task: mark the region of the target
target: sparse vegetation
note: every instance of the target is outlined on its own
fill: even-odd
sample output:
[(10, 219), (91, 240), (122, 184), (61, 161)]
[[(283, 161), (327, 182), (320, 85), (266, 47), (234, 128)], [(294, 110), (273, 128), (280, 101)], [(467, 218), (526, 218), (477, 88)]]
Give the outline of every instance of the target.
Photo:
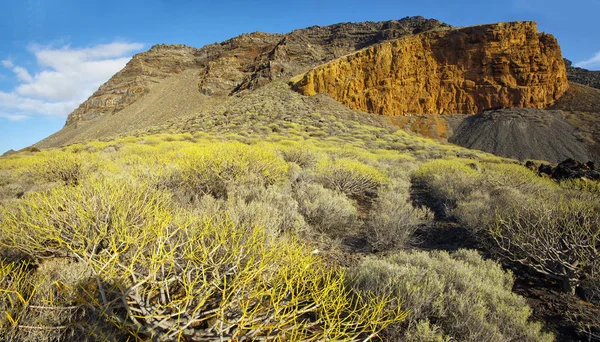
[(418, 179), (426, 184), (432, 196), (442, 201), (447, 214), (455, 217), (479, 236), (482, 242), (491, 250), (508, 259), (520, 263), (537, 271), (560, 281), (565, 292), (574, 293), (577, 284), (588, 275), (596, 274), (599, 266), (596, 262), (600, 246), (596, 238), (600, 235), (600, 204), (594, 195), (584, 192), (572, 192), (567, 184), (561, 188), (556, 183), (539, 177), (529, 170), (519, 165), (491, 164), (483, 164), (479, 172), (470, 169), (465, 161), (434, 161), (423, 165), (417, 173)]

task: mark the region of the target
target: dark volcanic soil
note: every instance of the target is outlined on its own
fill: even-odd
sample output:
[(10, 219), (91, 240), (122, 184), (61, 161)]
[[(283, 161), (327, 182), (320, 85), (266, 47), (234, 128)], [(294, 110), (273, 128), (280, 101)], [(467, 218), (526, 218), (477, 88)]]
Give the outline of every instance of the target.
[(482, 114), (467, 117), (458, 125), (449, 141), (453, 143), (464, 147), (481, 150), (505, 157), (514, 158), (522, 160), (531, 159), (545, 160), (550, 162), (557, 163), (568, 158), (584, 161), (591, 159), (577, 130), (564, 119), (562, 111), (555, 110), (551, 111), (527, 108), (513, 108), (489, 111)]

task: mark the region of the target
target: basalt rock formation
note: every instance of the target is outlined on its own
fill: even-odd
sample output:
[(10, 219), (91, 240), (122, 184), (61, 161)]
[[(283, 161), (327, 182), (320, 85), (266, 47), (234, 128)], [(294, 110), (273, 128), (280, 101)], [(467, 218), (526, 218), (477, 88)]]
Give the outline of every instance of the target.
[[(285, 34), (252, 33), (244, 34), (221, 43), (210, 44), (202, 48), (195, 48), (184, 45), (155, 45), (148, 51), (135, 55), (125, 68), (116, 74), (68, 117), (66, 126), (82, 121), (93, 119), (104, 115), (118, 113), (132, 104), (154, 92), (154, 86), (163, 82), (168, 78), (180, 75), (185, 72), (188, 79), (185, 83), (193, 84), (194, 91), (202, 95), (213, 97), (232, 95), (243, 91), (256, 89), (276, 79), (296, 75), (320, 64), (377, 43), (439, 28), (449, 28), (450, 26), (436, 20), (419, 17), (408, 17), (403, 19), (384, 22), (344, 23), (323, 27), (315, 26)], [(203, 101), (203, 97), (187, 94), (195, 101)], [(143, 105), (146, 115), (152, 116), (151, 108)], [(169, 96), (174, 99), (178, 94), (174, 93)], [(199, 106), (192, 106), (191, 110), (197, 110)], [(190, 114), (179, 112), (173, 115)], [(189, 82), (192, 77), (194, 82)]]
[(566, 70), (559, 45), (553, 36), (538, 32), (534, 22), (515, 22), (476, 26), (449, 30), (431, 31), (408, 37), (378, 44), (320, 66), (292, 80), (294, 88), (306, 96), (324, 92), (352, 108), (374, 113), (394, 116), (408, 114), (476, 114), (488, 109), (515, 107), (545, 108), (555, 102), (568, 88)]

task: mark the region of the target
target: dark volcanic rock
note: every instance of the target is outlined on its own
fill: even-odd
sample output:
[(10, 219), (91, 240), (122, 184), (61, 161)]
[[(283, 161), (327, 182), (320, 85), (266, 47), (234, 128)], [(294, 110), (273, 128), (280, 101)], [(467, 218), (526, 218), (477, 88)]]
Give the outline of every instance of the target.
[(557, 180), (572, 179), (579, 179), (584, 178), (594, 180), (600, 180), (600, 173), (594, 169), (594, 163), (590, 161), (585, 164), (576, 160), (569, 158), (559, 163), (557, 166), (553, 168), (549, 165), (544, 164), (540, 165), (538, 172), (541, 174), (546, 174)]
[(557, 163), (568, 158), (572, 158), (580, 160), (590, 160), (584, 143), (579, 140), (576, 129), (564, 120), (562, 111), (550, 111), (535, 109), (518, 109), (514, 108), (489, 111), (482, 114), (466, 117), (458, 127), (449, 141), (458, 145), (469, 148), (478, 149), (498, 155), (522, 160), (529, 159), (539, 159)]
[(568, 79), (573, 82), (581, 84), (600, 89), (600, 71), (592, 71), (577, 67), (573, 66), (570, 60), (565, 59), (565, 64), (567, 68)]

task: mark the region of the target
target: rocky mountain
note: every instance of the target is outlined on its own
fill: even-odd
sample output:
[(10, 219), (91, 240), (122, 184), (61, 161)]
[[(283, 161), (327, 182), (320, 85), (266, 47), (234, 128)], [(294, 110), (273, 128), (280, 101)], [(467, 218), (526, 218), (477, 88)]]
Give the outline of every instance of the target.
[(193, 90), (208, 96), (225, 96), (257, 88), (269, 82), (282, 77), (290, 77), (317, 65), (385, 40), (395, 39), (432, 29), (447, 28), (450, 26), (436, 20), (419, 17), (406, 18), (384, 22), (346, 23), (323, 27), (315, 26), (285, 34), (273, 34), (257, 32), (241, 35), (221, 43), (211, 44), (199, 49), (183, 45), (155, 45), (148, 51), (135, 55), (125, 68), (115, 75), (68, 117), (67, 126), (82, 120), (89, 120), (107, 114), (118, 112), (152, 92), (155, 84), (160, 83), (166, 78), (187, 72), (192, 79), (195, 86)]
[(353, 108), (373, 113), (395, 116), (409, 114), (476, 114), (489, 109), (516, 107), (544, 108), (557, 100), (568, 87), (566, 71), (559, 45), (553, 36), (538, 32), (534, 22), (518, 22), (486, 25), (425, 33), (376, 45), (318, 67), (294, 79), (294, 88), (306, 95), (327, 93), (337, 100)]
[[(218, 122), (229, 113), (237, 115), (279, 118), (299, 123), (309, 114), (362, 118), (371, 123), (405, 129), (432, 138), (451, 141), (469, 148), (478, 148), (508, 157), (544, 159), (555, 162), (564, 156), (600, 160), (600, 90), (572, 83), (566, 80), (594, 80), (594, 73), (575, 68), (564, 62), (558, 42), (552, 35), (538, 32), (534, 22), (503, 23), (457, 28), (433, 19), (408, 17), (385, 22), (345, 23), (323, 27), (315, 26), (283, 34), (255, 32), (199, 48), (182, 45), (155, 45), (148, 51), (135, 55), (125, 68), (115, 75), (69, 116), (65, 128), (35, 145), (39, 147), (61, 146), (81, 141), (164, 130), (179, 131), (208, 129), (196, 124), (211, 116)], [(538, 147), (532, 148), (525, 138), (493, 141), (494, 133), (504, 137), (528, 133), (512, 131), (518, 129), (539, 130), (534, 123), (540, 116), (557, 123), (550, 131), (541, 129), (536, 136)], [(553, 148), (557, 153), (540, 153), (551, 150), (556, 143), (568, 142), (577, 141), (568, 149)], [(471, 115), (499, 109), (509, 109), (470, 119), (462, 124)], [(518, 111), (512, 116), (510, 108), (534, 108), (541, 111)], [(541, 113), (545, 109), (560, 110), (562, 119), (557, 118), (556, 113)], [(474, 130), (479, 123), (486, 134)], [(510, 123), (500, 117), (507, 112)]]

